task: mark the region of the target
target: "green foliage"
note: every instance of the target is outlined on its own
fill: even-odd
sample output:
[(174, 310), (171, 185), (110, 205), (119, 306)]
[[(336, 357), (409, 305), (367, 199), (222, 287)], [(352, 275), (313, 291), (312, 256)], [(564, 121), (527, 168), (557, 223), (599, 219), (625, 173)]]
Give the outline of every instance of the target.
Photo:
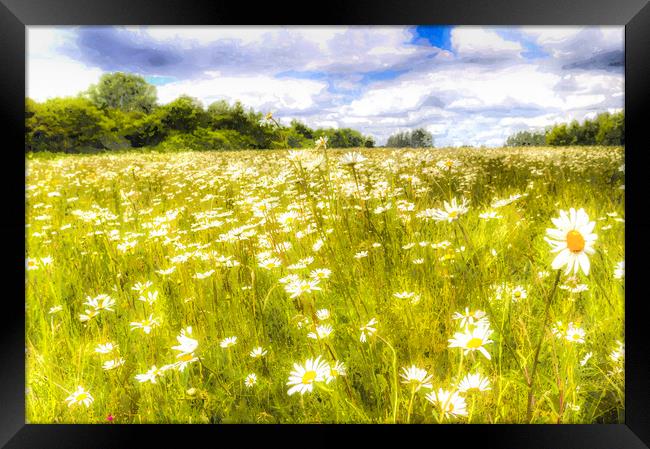
[(136, 148), (148, 146), (154, 146), (162, 142), (169, 132), (163, 122), (163, 112), (159, 110), (154, 113), (149, 115), (141, 114), (132, 114), (133, 120), (128, 123), (124, 126), (124, 134), (126, 139), (130, 142), (132, 147)]
[(528, 146), (541, 146), (545, 145), (545, 131), (538, 132), (534, 131), (520, 131), (513, 135), (508, 137), (506, 141), (505, 146), (509, 147)]
[(261, 113), (244, 107), (239, 101), (231, 104), (224, 100), (215, 101), (205, 109), (198, 99), (184, 95), (163, 106), (156, 105), (156, 88), (137, 75), (118, 72), (103, 75), (97, 85), (92, 86), (77, 98), (61, 98), (47, 101), (40, 104), (28, 98), (25, 107), (25, 151), (82, 152), (149, 147), (164, 151), (176, 151), (184, 149), (197, 150), (306, 148), (314, 146), (314, 140), (321, 136), (328, 136), (330, 147), (346, 148), (351, 147), (374, 147), (374, 140), (352, 129), (328, 129), (314, 130), (294, 119), (288, 127), (280, 124), (277, 120), (263, 121)]
[(143, 112), (147, 113), (152, 111), (156, 103), (157, 96), (155, 86), (147, 83), (143, 77), (133, 74), (118, 72), (103, 74), (97, 85), (93, 85), (88, 89), (87, 94), (88, 98), (100, 109), (117, 109), (127, 112)]
[(242, 104), (237, 101), (231, 106), (225, 100), (220, 100), (209, 105), (207, 110), (208, 122), (207, 126), (213, 130), (228, 130), (235, 131), (240, 135), (250, 137), (246, 140), (248, 146), (236, 147), (239, 149), (259, 149), (272, 148), (272, 142), (279, 139), (279, 136), (273, 128), (266, 126), (261, 126), (260, 121), (263, 114), (255, 112), (251, 109), (245, 110)]
[(419, 128), (412, 131), (411, 136), (411, 146), (415, 148), (426, 148), (433, 147), (433, 138), (431, 133), (426, 130), (422, 128)]
[(185, 132), (190, 133), (198, 128), (199, 126), (207, 124), (208, 118), (201, 103), (198, 99), (185, 95), (180, 96), (180, 97), (164, 106), (161, 107), (162, 121), (165, 126), (170, 130)]
[(49, 100), (41, 104), (28, 101), (26, 105), (26, 150), (31, 151), (76, 152), (87, 152), (105, 148), (106, 139), (111, 136), (112, 121), (106, 116), (88, 99), (78, 98), (58, 98)]
[(569, 132), (568, 126), (565, 124), (561, 124), (553, 127), (548, 133), (546, 137), (546, 140), (549, 145), (556, 146), (565, 146), (573, 144), (573, 140)]
[(553, 146), (592, 145), (619, 146), (625, 144), (624, 133), (624, 113), (620, 112), (613, 114), (607, 112), (597, 115), (593, 120), (587, 119), (580, 123), (575, 120), (568, 124), (557, 124), (544, 131), (521, 131), (509, 137), (506, 141), (506, 146), (536, 146), (549, 145)]
[(314, 138), (316, 139), (322, 136), (326, 136), (328, 139), (328, 146), (332, 148), (341, 148), (360, 147), (364, 146), (366, 139), (360, 132), (349, 128), (344, 128), (336, 129), (331, 128), (327, 129), (319, 130), (314, 133)]
[(291, 127), (295, 132), (303, 137), (303, 138), (312, 140), (314, 137), (314, 130), (310, 128), (304, 124), (294, 119), (291, 123)]
[(191, 133), (184, 133), (174, 132), (167, 137), (161, 144), (156, 147), (157, 149), (165, 152), (184, 151), (190, 150), (195, 151), (218, 150), (232, 150), (249, 148), (253, 148), (254, 142), (250, 136), (246, 136), (234, 130), (212, 130), (205, 128), (198, 128)]
[(416, 148), (430, 148), (434, 146), (434, 142), (432, 134), (425, 129), (419, 128), (414, 130), (398, 133), (393, 135), (388, 138), (386, 146), (388, 147), (397, 148), (411, 147)]
[(602, 114), (597, 117), (598, 123), (598, 130), (596, 134), (596, 142), (600, 145), (625, 145), (625, 125), (623, 112), (616, 114), (607, 114), (609, 113)]

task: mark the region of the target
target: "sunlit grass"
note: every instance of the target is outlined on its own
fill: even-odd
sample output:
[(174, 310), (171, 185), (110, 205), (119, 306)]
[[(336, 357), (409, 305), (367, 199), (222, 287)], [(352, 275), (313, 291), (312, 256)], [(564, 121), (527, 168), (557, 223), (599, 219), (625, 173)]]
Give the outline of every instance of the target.
[[(27, 418), (29, 422), (152, 423), (316, 422), (403, 423), (582, 423), (623, 421), (624, 269), (616, 264), (624, 260), (624, 171), (622, 148), (559, 148), (359, 150), (357, 155), (343, 150), (210, 152), (167, 154), (143, 153), (85, 156), (29, 156), (27, 179), (26, 277)], [(581, 272), (574, 278), (550, 267), (555, 256), (544, 236), (561, 210), (585, 209), (597, 235), (588, 276)], [(490, 323), (483, 342), (463, 340), (460, 348), (448, 346), (457, 333), (480, 331), (480, 323)], [(302, 388), (288, 395), (290, 376), (300, 376)]]

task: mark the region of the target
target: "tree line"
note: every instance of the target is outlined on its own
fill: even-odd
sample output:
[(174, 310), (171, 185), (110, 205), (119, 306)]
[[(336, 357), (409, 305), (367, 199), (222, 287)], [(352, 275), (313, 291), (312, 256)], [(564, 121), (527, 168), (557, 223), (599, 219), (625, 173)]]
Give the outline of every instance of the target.
[(419, 128), (409, 131), (399, 132), (389, 137), (386, 144), (386, 147), (393, 148), (403, 148), (407, 147), (416, 148), (430, 148), (434, 146), (434, 140), (432, 134), (423, 128)]
[(315, 139), (327, 137), (329, 146), (338, 148), (357, 147), (374, 147), (375, 143), (372, 137), (362, 135), (359, 131), (348, 128), (313, 129), (294, 119), (289, 126), (283, 125), (270, 115), (245, 108), (239, 101), (231, 104), (223, 100), (213, 102), (205, 108), (198, 99), (184, 95), (165, 105), (158, 105), (156, 88), (139, 75), (117, 72), (102, 75), (98, 83), (75, 97), (55, 98), (39, 103), (27, 97), (25, 111), (25, 150), (36, 152), (42, 151), (76, 153), (150, 147), (165, 151), (172, 151), (181, 149), (200, 150), (299, 148), (313, 147)]
[(593, 119), (587, 119), (580, 123), (576, 119), (568, 124), (557, 124), (542, 131), (532, 131), (526, 130), (518, 132), (508, 137), (506, 141), (506, 146), (542, 146), (546, 145), (555, 146), (590, 145), (599, 145), (608, 146), (612, 145), (621, 146), (625, 144), (625, 132), (624, 111), (611, 114), (607, 112), (599, 114)]

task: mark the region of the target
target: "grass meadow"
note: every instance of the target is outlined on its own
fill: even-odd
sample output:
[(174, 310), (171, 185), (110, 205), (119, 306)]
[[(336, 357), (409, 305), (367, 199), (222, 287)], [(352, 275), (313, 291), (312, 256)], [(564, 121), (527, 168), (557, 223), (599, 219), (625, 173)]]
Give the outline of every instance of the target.
[(28, 155), (26, 185), (26, 414), (29, 423), (621, 423), (624, 418), (624, 155), (621, 147), (405, 149), (142, 153), (87, 155)]

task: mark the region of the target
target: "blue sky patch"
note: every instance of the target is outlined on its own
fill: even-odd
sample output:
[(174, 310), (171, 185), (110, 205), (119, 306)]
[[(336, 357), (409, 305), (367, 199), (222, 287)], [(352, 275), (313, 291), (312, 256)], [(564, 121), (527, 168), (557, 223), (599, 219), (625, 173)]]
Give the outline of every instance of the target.
[(148, 75), (149, 76), (144, 76), (145, 80), (149, 83), (158, 86), (168, 84), (177, 80), (175, 77), (170, 76), (166, 76)]
[(543, 50), (540, 46), (536, 44), (532, 38), (525, 35), (517, 29), (497, 28), (496, 33), (506, 40), (520, 43), (525, 50), (521, 54), (524, 58), (531, 59), (544, 58), (549, 56), (549, 54)]
[(414, 41), (421, 39), (426, 39), (431, 45), (445, 50), (452, 51), (451, 38), (451, 34), (452, 26), (442, 25), (424, 25), (422, 26), (416, 26), (415, 29)]

